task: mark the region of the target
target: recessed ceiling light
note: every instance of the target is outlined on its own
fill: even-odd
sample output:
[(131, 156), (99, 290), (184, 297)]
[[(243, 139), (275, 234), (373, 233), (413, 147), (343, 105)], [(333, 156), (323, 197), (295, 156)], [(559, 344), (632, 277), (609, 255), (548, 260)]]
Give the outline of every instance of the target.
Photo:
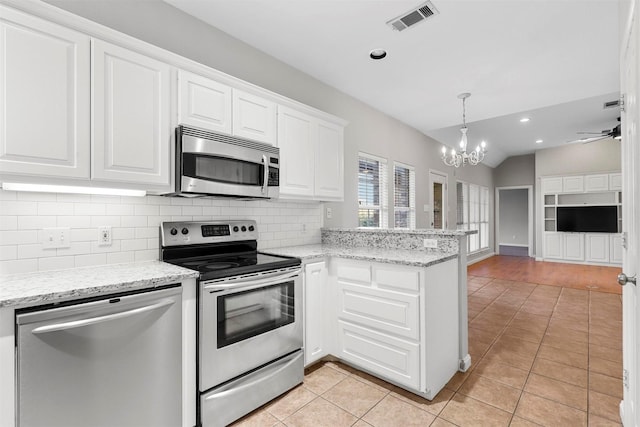
[(383, 49), (374, 49), (370, 51), (370, 58), (375, 60), (379, 60), (385, 58), (387, 54), (387, 52)]
[(526, 117), (524, 117), (520, 119), (521, 124), (522, 123), (525, 123), (530, 121), (530, 118)]
[(536, 144), (540, 144), (544, 142), (543, 141), (542, 139), (539, 139), (535, 141)]

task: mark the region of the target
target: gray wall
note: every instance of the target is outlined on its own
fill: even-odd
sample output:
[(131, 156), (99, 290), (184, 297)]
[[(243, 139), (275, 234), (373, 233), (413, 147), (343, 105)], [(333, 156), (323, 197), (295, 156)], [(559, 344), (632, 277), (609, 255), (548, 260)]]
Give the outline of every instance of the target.
[(525, 189), (506, 189), (500, 190), (499, 199), (499, 225), (495, 226), (499, 228), (499, 237), (498, 244), (528, 245), (528, 191)]
[(506, 159), (494, 169), (494, 182), (496, 187), (520, 186), (527, 185), (535, 185), (535, 163), (536, 159), (535, 154), (529, 154), (518, 156), (510, 157)]
[[(592, 142), (587, 144), (577, 143), (554, 148), (540, 150), (535, 153), (535, 173), (536, 181), (535, 200), (540, 200), (541, 194), (540, 179), (545, 176), (558, 175), (585, 174), (603, 172), (617, 172), (621, 170), (621, 146), (618, 140), (608, 139)], [(537, 207), (535, 214), (536, 220), (535, 230), (536, 254), (539, 258), (542, 254), (542, 212)]]
[[(428, 217), (423, 208), (428, 202), (428, 176), (430, 168), (449, 174), (449, 207), (448, 222), (452, 227), (455, 223), (455, 180), (459, 179), (488, 186), (493, 195), (493, 170), (485, 166), (469, 167), (457, 171), (444, 166), (440, 160), (440, 144), (412, 128), (240, 41), (158, 0), (134, 1), (108, 0), (80, 1), (74, 0), (47, 0), (47, 2), (79, 15), (267, 89), (343, 118), (350, 122), (345, 131), (345, 202), (326, 204), (333, 208), (333, 219), (324, 219), (326, 226), (357, 227), (357, 153), (361, 151), (387, 158), (390, 166), (396, 160), (416, 167), (416, 186), (417, 228), (428, 228)], [(392, 195), (392, 179), (388, 193)]]

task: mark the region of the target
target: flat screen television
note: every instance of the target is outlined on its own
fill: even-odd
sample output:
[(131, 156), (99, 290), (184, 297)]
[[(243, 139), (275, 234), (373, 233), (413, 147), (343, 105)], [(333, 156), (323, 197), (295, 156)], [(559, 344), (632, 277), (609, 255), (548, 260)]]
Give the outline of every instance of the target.
[(570, 232), (591, 232), (618, 233), (617, 206), (593, 206), (563, 207), (559, 206), (557, 209), (557, 231)]

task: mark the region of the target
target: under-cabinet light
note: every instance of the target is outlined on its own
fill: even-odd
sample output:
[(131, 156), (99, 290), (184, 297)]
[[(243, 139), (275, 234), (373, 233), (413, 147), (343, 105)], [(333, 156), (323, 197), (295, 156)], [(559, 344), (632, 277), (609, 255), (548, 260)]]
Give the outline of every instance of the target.
[(61, 185), (32, 184), (28, 183), (23, 183), (3, 182), (1, 186), (3, 190), (13, 191), (36, 192), (59, 193), (87, 194), (100, 195), (131, 196), (142, 197), (146, 195), (146, 191), (142, 190), (120, 189), (114, 188), (92, 187), (73, 186)]

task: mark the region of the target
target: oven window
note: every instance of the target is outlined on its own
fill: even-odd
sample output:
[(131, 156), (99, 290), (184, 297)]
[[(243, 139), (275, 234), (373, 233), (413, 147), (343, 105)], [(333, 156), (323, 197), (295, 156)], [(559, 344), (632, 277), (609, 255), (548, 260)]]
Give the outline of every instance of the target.
[(295, 318), (294, 295), (294, 281), (288, 282), (258, 289), (245, 291), (217, 297), (217, 347), (220, 348), (264, 333), (294, 322)]
[(243, 185), (258, 186), (262, 186), (264, 172), (264, 168), (263, 164), (222, 157), (198, 155), (190, 153), (183, 153), (183, 174), (187, 176), (211, 181)]

